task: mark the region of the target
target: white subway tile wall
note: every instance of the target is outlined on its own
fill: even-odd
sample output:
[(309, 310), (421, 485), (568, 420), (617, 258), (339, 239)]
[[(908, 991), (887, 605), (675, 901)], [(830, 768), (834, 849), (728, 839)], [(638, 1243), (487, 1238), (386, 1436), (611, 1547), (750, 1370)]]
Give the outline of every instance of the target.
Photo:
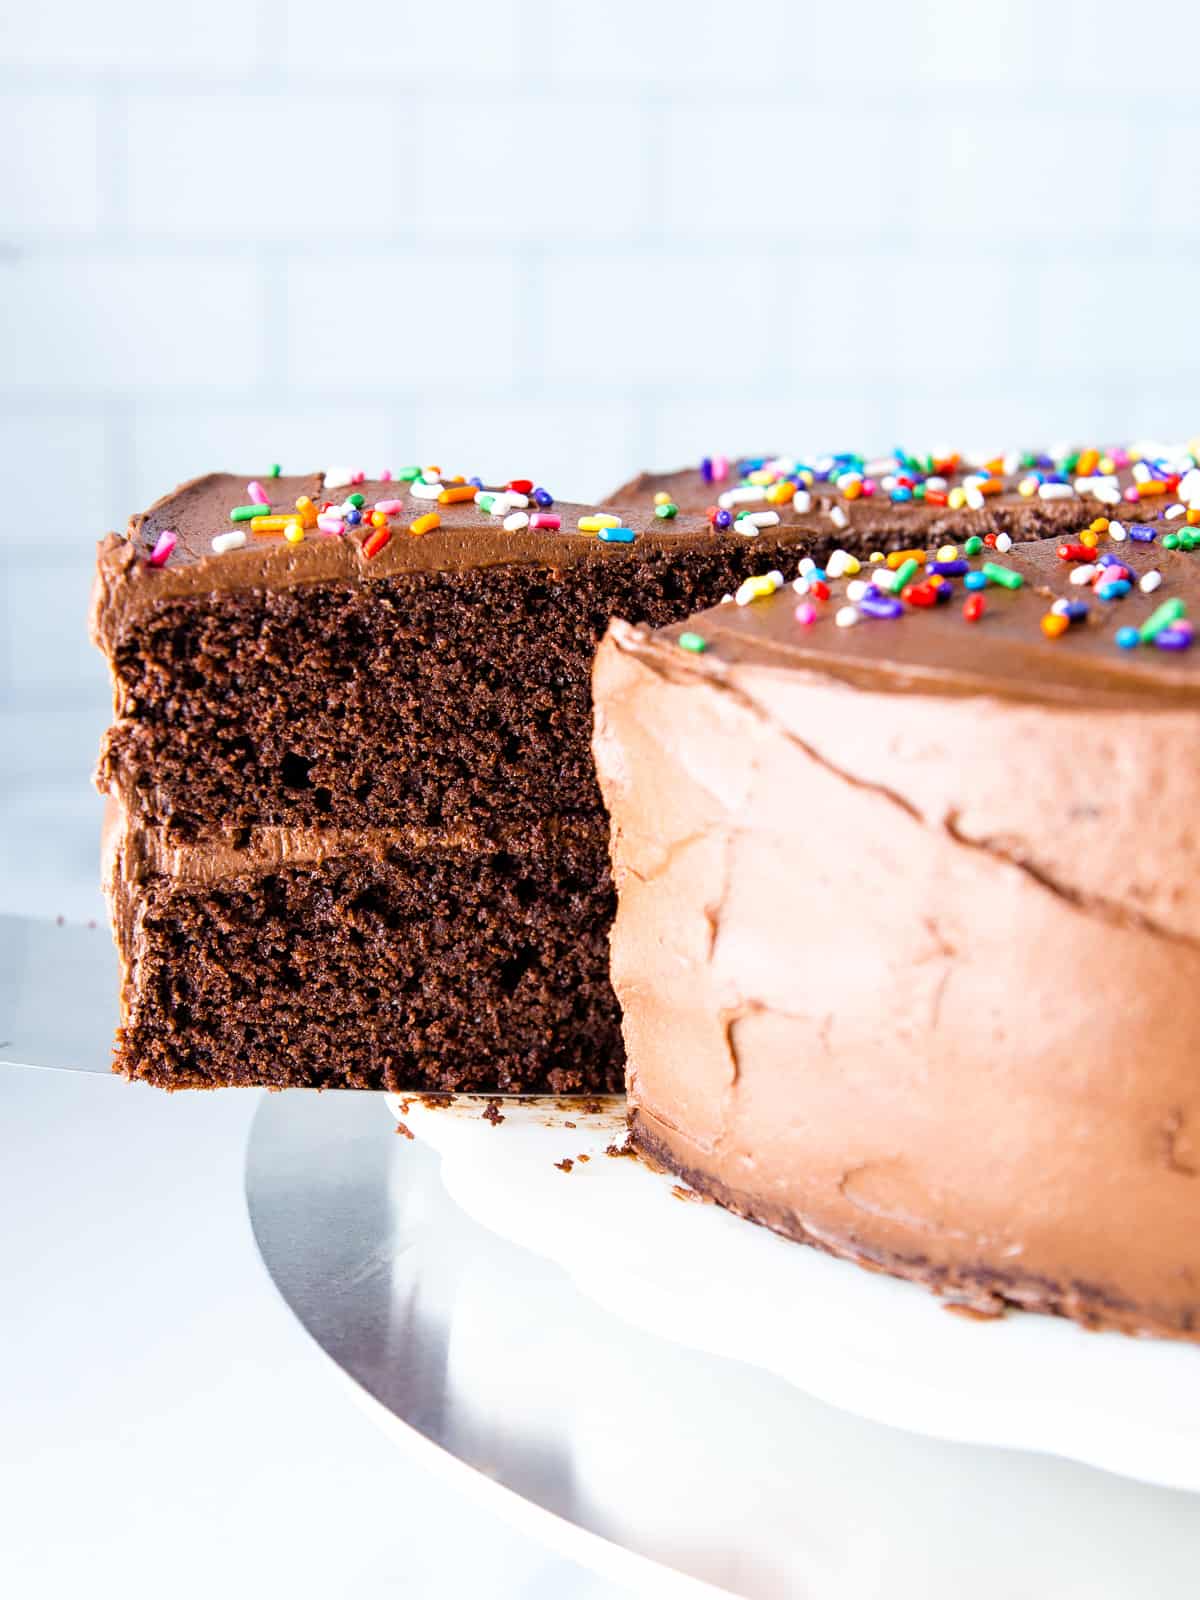
[(1011, 0), (1001, 9), (944, 0), (807, 5), (785, 0), (613, 0), (588, 7), (552, 0), (201, 0), (42, 0), (0, 11), (0, 450), (20, 495), (0, 524), (0, 727), (6, 755), (0, 818), (0, 904), (79, 914), (92, 909), (97, 802), (86, 782), (108, 703), (102, 663), (82, 637), (94, 537), (183, 477), (204, 469), (432, 460), (488, 474), (531, 471), (562, 494), (596, 495), (642, 465), (673, 465), (705, 451), (983, 443), (1199, 432), (1200, 105), (1183, 78), (1164, 94), (1161, 71), (1194, 59), (1200, 23), (1182, 0), (1150, 0), (1133, 14), (1114, 0)]

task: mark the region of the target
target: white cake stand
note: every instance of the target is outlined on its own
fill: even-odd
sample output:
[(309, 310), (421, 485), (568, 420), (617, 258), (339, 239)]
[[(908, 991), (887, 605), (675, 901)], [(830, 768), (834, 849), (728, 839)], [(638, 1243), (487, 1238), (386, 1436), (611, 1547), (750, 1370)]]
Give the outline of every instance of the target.
[[(1125, 1600), (1132, 1594), (1186, 1592), (1200, 1561), (1200, 1502), (1181, 1492), (1130, 1481), (1055, 1457), (918, 1436), (835, 1408), (772, 1371), (694, 1348), (696, 1332), (649, 1333), (603, 1303), (623, 1294), (583, 1209), (585, 1194), (599, 1195), (649, 1297), (673, 1304), (669, 1261), (647, 1274), (656, 1208), (711, 1238), (709, 1307), (740, 1299), (746, 1281), (723, 1282), (720, 1232), (748, 1230), (712, 1208), (683, 1201), (633, 1162), (596, 1155), (564, 1174), (553, 1162), (604, 1148), (613, 1127), (506, 1104), (504, 1124), (410, 1107), (405, 1120), (446, 1148), (398, 1137), (378, 1096), (285, 1094), (263, 1101), (246, 1157), (248, 1207), (264, 1261), (287, 1303), (392, 1435), (555, 1548), (626, 1586), (651, 1595), (727, 1593), (764, 1600), (790, 1594), (868, 1600), (885, 1593), (931, 1600), (1002, 1600), (1049, 1595)], [(803, 1334), (807, 1361), (830, 1356), (820, 1302), (841, 1275), (883, 1287), (868, 1322), (886, 1305), (936, 1341), (941, 1326), (977, 1334), (1002, 1367), (1008, 1325), (959, 1323), (917, 1291), (854, 1271), (762, 1235), (762, 1244), (819, 1264), (807, 1313), (817, 1330)], [(892, 1374), (901, 1387), (915, 1336), (862, 1327), (840, 1370), (875, 1374), (875, 1400), (884, 1386), (879, 1351), (893, 1347)], [(1031, 1324), (1028, 1380), (1048, 1399), (1033, 1363), (1058, 1339), (1081, 1361), (1110, 1342), (1044, 1319), (1013, 1318), (1017, 1330)], [(1121, 1396), (1091, 1387), (1096, 1437), (1128, 1425)], [(586, 1295), (547, 1250), (564, 1230), (579, 1228), (572, 1271), (588, 1260)], [(473, 1221), (448, 1193), (440, 1173), (504, 1234), (538, 1233), (537, 1253)], [(1193, 1386), (1199, 1352), (1186, 1347), (1169, 1355)], [(634, 1215), (624, 1208), (624, 1187), (650, 1181)], [(1105, 1355), (1083, 1389), (1114, 1371)], [(808, 1391), (829, 1387), (814, 1371)]]

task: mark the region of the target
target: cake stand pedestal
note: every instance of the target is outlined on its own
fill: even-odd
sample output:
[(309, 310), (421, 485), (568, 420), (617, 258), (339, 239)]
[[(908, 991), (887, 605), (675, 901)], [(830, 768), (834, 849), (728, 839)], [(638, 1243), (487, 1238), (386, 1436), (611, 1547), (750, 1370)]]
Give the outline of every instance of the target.
[(473, 1222), (448, 1196), (433, 1149), (400, 1137), (379, 1096), (330, 1094), (267, 1097), (257, 1113), (247, 1154), (246, 1187), (251, 1220), (267, 1269), (295, 1314), (391, 1435), (563, 1554), (639, 1592), (661, 1595), (723, 1592), (758, 1600), (794, 1594), (862, 1600), (885, 1593), (934, 1599), (1011, 1600), (1015, 1594), (1084, 1594), (1094, 1600), (1179, 1591), (1191, 1582), (1200, 1558), (1200, 1511), (1192, 1495), (1123, 1480), (1064, 1460), (919, 1436), (838, 1411), (763, 1370), (688, 1348), (633, 1327), (584, 1295), (561, 1267)]

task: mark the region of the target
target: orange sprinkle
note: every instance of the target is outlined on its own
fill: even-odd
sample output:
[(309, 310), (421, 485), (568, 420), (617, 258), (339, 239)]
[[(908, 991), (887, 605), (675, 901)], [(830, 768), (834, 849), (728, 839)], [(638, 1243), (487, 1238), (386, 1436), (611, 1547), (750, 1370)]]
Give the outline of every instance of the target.
[[(441, 521), (440, 516), (436, 513), (430, 512), (415, 519), (409, 526), (409, 533), (414, 536), (420, 536), (437, 528)], [(472, 489), (472, 495), (476, 492)]]
[(992, 477), (976, 485), (979, 492), (987, 497), (1001, 493), (1003, 489), (1003, 481), (998, 477)]
[(311, 499), (306, 496), (300, 496), (295, 503), (295, 509), (305, 527), (312, 527), (316, 525), (317, 510)]
[(372, 559), (385, 548), (392, 538), (392, 529), (387, 525), (375, 529), (363, 543), (362, 548), (363, 554), (366, 559)]
[(854, 500), (862, 496), (862, 483), (857, 481), (852, 481), (847, 484), (843, 490), (844, 498), (848, 500)]
[(471, 484), (444, 488), (438, 498), (440, 504), (452, 504), (473, 501), (477, 491)]
[(1152, 479), (1147, 481), (1138, 483), (1139, 497), (1164, 495), (1167, 491), (1167, 485), (1163, 480)]
[(927, 551), (916, 549), (910, 549), (889, 553), (886, 557), (886, 566), (893, 571), (898, 569), (911, 559), (923, 564), (927, 561), (928, 555)]
[(1190, 507), (1187, 511), (1185, 519), (1188, 525), (1195, 526), (1200, 525), (1200, 507)]
[(1042, 616), (1040, 625), (1043, 632), (1049, 639), (1056, 639), (1068, 630), (1070, 623), (1067, 617), (1059, 613), (1049, 612)]
[(774, 485), (767, 490), (766, 498), (768, 504), (781, 504), (790, 502), (796, 491), (795, 485), (788, 481), (784, 481)]
[(1082, 452), (1076, 464), (1075, 470), (1076, 476), (1087, 477), (1094, 473), (1099, 463), (1100, 457), (1099, 451), (1095, 449), (1087, 449)]

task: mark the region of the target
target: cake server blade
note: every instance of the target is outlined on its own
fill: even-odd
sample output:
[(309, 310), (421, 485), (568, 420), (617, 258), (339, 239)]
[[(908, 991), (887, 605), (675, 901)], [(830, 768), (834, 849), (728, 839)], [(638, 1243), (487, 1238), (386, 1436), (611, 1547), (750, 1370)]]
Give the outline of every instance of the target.
[(118, 961), (108, 927), (0, 914), (0, 1064), (103, 1073), (111, 1072), (111, 1047), (117, 1019)]
[[(118, 959), (108, 926), (0, 914), (0, 1065), (110, 1074), (113, 1039), (117, 1023), (119, 980)], [(547, 1096), (500, 1094), (463, 1096), (484, 1105), (488, 1100), (545, 1100)], [(554, 1100), (594, 1101), (594, 1093), (554, 1095)], [(420, 1088), (410, 1091), (413, 1100), (429, 1093)]]

